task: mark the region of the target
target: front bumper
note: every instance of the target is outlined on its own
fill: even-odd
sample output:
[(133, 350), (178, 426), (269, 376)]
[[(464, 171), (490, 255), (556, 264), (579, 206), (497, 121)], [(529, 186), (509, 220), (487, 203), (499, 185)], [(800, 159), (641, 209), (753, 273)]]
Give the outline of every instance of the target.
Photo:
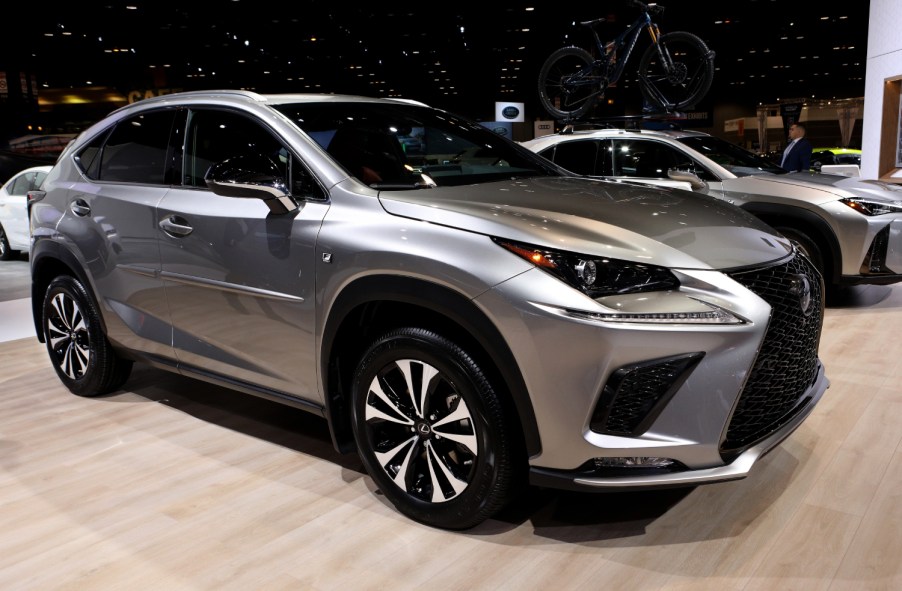
[(836, 221), (834, 228), (842, 255), (842, 262), (839, 283), (846, 285), (868, 284), (887, 285), (902, 281), (902, 216), (883, 215), (869, 217), (850, 211), (848, 207), (837, 202), (823, 207)]
[(516, 323), (510, 315), (498, 325), (515, 332), (506, 335), (527, 386), (540, 440), (540, 451), (528, 459), (534, 484), (588, 490), (678, 486), (743, 478), (760, 457), (789, 434), (808, 416), (829, 385), (816, 353), (823, 319), (823, 282), (807, 258), (799, 257), (773, 265), (727, 273), (712, 271), (682, 271), (680, 294), (717, 305), (744, 320), (737, 324), (610, 323), (567, 312), (591, 305), (583, 301), (558, 303), (567, 293), (553, 293), (560, 283), (541, 271), (526, 272), (478, 298), (489, 312), (504, 309), (494, 299), (501, 297), (509, 311), (511, 302), (524, 302)]
[(896, 219), (880, 227), (877, 223), (872, 225), (880, 228), (872, 236), (862, 259), (858, 275), (842, 275), (840, 282), (845, 285), (867, 284), (888, 285), (902, 281), (902, 219)]
[[(746, 478), (757, 461), (777, 446), (800, 426), (811, 413), (830, 384), (821, 365), (816, 380), (810, 391), (810, 397), (793, 418), (772, 434), (741, 453), (731, 462), (722, 466), (674, 471), (658, 471), (640, 468), (621, 468), (616, 475), (606, 476), (603, 469), (594, 471), (549, 469), (534, 466), (530, 468), (530, 483), (536, 486), (589, 492), (614, 491), (692, 486)], [(637, 474), (629, 475), (628, 470), (634, 470)]]

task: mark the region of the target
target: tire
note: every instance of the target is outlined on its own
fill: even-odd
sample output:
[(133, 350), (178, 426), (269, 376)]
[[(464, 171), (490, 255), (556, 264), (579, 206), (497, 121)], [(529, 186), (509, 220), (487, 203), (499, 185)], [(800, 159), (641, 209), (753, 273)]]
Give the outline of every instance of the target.
[(129, 377), (133, 362), (118, 357), (102, 330), (102, 326), (96, 306), (83, 285), (72, 276), (62, 275), (53, 280), (45, 293), (42, 311), (42, 328), (48, 352), (56, 374), (72, 393), (82, 396), (99, 396), (118, 389)]
[[(698, 36), (687, 32), (673, 32), (660, 36), (659, 47), (652, 45), (644, 53), (639, 66), (640, 87), (645, 101), (652, 107), (666, 111), (678, 111), (692, 108), (707, 94), (712, 85), (714, 73), (714, 54)], [(673, 71), (667, 73), (659, 56), (659, 49), (671, 57), (675, 67)]]
[(546, 60), (540, 70), (538, 88), (540, 101), (545, 110), (556, 119), (577, 119), (587, 114), (596, 104), (603, 91), (602, 85), (603, 79), (596, 68), (590, 67), (595, 61), (589, 52), (579, 47), (569, 46), (554, 51)]
[[(501, 400), (477, 362), (465, 351), (454, 343), (431, 331), (415, 328), (402, 328), (383, 335), (368, 348), (356, 370), (352, 388), (352, 422), (359, 453), (368, 473), (383, 493), (400, 512), (417, 521), (438, 528), (457, 530), (470, 528), (489, 518), (507, 504), (514, 479), (511, 435)], [(422, 389), (423, 376), (429, 376), (427, 387)]]
[(832, 285), (832, 274), (827, 267), (827, 263), (820, 248), (815, 241), (805, 233), (797, 229), (785, 227), (775, 227), (776, 230), (782, 234), (788, 239), (806, 256), (822, 275), (826, 286)]
[(17, 257), (18, 251), (12, 249), (9, 242), (2, 225), (0, 225), (0, 261), (6, 261), (11, 260)]

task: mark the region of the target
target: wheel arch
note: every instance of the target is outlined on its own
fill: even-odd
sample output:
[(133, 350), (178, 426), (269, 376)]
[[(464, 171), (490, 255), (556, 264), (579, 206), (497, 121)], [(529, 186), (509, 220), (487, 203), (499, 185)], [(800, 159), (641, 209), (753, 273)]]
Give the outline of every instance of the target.
[(842, 275), (842, 252), (837, 238), (831, 227), (823, 218), (812, 212), (794, 207), (767, 203), (747, 203), (741, 207), (774, 228), (782, 226), (794, 228), (803, 232), (815, 240), (820, 250), (829, 260), (824, 262), (830, 275), (824, 279), (828, 283), (835, 283), (839, 281)]
[[(96, 303), (97, 299), (90, 281), (84, 272), (75, 255), (54, 241), (38, 241), (30, 253), (31, 277), (31, 301), (32, 315), (37, 337), (40, 342), (45, 342), (42, 324), (44, 294), (52, 280), (59, 275), (67, 274), (76, 278), (84, 285), (86, 290)], [(101, 312), (99, 318), (103, 332), (107, 332), (107, 328)]]
[(466, 297), (443, 286), (413, 278), (390, 276), (372, 276), (359, 279), (345, 288), (332, 306), (324, 325), (320, 364), (325, 400), (325, 412), (336, 449), (342, 453), (354, 450), (354, 441), (350, 420), (350, 388), (354, 370), (365, 349), (377, 335), (393, 327), (412, 326), (435, 329), (458, 342), (481, 360), (494, 383), (501, 388), (515, 410), (526, 457), (539, 453), (541, 449), (536, 420), (524, 381), (512, 352), (501, 334), (487, 316)]

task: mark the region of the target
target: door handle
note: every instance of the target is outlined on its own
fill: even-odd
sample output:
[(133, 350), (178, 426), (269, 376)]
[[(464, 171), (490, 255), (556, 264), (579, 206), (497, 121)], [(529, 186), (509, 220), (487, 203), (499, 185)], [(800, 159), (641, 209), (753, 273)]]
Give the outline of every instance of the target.
[(159, 227), (166, 233), (175, 237), (180, 237), (187, 236), (194, 231), (193, 229), (184, 218), (175, 215), (171, 215), (159, 222)]
[(70, 209), (75, 216), (84, 217), (88, 216), (92, 212), (86, 201), (82, 199), (77, 199), (70, 204)]

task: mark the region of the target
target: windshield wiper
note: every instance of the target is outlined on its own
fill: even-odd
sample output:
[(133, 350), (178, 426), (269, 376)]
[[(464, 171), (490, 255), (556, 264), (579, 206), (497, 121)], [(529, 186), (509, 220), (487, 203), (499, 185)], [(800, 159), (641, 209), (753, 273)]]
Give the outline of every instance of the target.
[(369, 187), (378, 190), (410, 190), (435, 188), (435, 183), (429, 183), (422, 181), (417, 181), (413, 182), (379, 182), (370, 184)]

